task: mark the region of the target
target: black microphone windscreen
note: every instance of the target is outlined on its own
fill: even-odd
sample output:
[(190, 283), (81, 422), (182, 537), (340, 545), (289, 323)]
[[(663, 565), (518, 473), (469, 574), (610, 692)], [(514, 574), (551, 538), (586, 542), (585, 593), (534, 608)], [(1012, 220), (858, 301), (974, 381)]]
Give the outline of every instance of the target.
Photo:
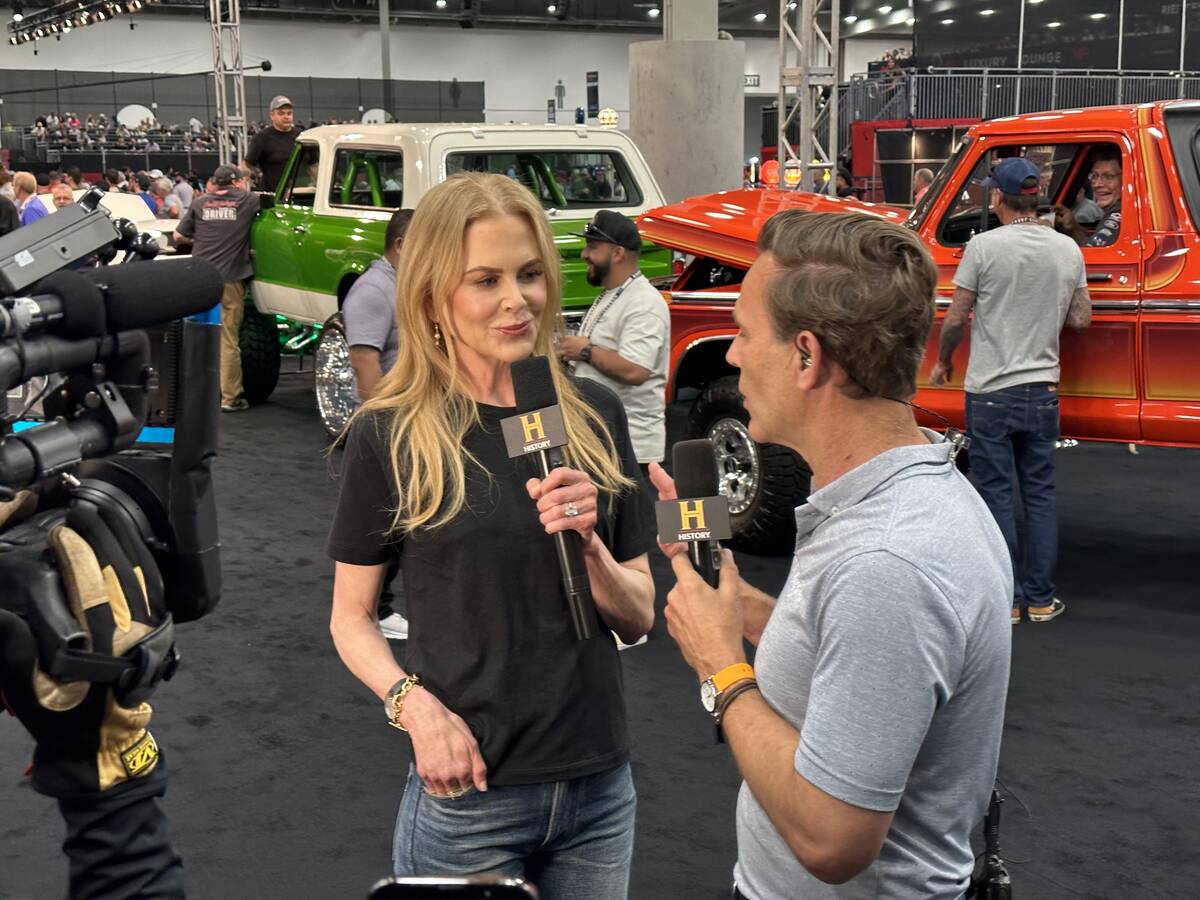
[(522, 413), (557, 405), (558, 400), (550, 369), (550, 362), (546, 357), (534, 356), (513, 363), (511, 369), (517, 412)]
[(95, 269), (87, 274), (105, 294), (109, 333), (149, 327), (207, 311), (220, 302), (223, 290), (223, 278), (215, 266), (203, 259), (193, 258), (153, 262), (139, 261)]
[(100, 336), (106, 333), (106, 320), (104, 299), (98, 287), (92, 282), (75, 272), (60, 270), (42, 279), (34, 288), (34, 293), (46, 293), (55, 295), (61, 300), (63, 309), (63, 321), (60, 336), (69, 340)]
[(696, 439), (677, 442), (673, 448), (673, 475), (677, 496), (681, 498), (713, 497), (719, 494), (718, 477), (712, 442), (708, 439)]

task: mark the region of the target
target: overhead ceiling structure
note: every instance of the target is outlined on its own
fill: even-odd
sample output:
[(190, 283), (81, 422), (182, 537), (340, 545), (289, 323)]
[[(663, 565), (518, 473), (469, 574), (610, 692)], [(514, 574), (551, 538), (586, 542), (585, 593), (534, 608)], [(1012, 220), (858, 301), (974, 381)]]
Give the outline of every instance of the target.
[(131, 15), (141, 11), (147, 5), (158, 0), (70, 0), (55, 3), (27, 4), (17, 1), (12, 4), (12, 17), (7, 27), (9, 43), (13, 45), (27, 44), (51, 37), (60, 37), (74, 30), (114, 19), (123, 14)]
[[(662, 29), (662, 0), (388, 0), (388, 15), (393, 24), (459, 27), (625, 31), (659, 34)], [(274, 17), (311, 18), (320, 21), (374, 23), (379, 20), (379, 0), (241, 0), (242, 19)], [(854, 24), (842, 23), (842, 36), (910, 36), (910, 0), (881, 0), (841, 0), (842, 17), (854, 17)], [(776, 38), (779, 27), (779, 0), (718, 0), (718, 27), (736, 37)], [(156, 0), (154, 13), (206, 15), (210, 0)], [(132, 0), (84, 0), (85, 6), (105, 10), (108, 5), (118, 6), (124, 13)], [(50, 5), (23, 0), (13, 0), (14, 13), (21, 6), (24, 20), (38, 14), (30, 9)], [(78, 9), (79, 0), (52, 6)], [(9, 23), (10, 34), (23, 22)]]

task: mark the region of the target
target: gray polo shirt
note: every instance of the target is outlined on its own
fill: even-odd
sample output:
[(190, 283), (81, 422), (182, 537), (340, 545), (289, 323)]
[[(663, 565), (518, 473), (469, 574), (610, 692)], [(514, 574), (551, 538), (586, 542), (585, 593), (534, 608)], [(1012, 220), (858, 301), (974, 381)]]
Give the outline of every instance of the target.
[(985, 393), (1031, 383), (1057, 383), (1060, 377), (1059, 340), (1075, 289), (1087, 286), (1083, 255), (1073, 239), (1042, 225), (1019, 224), (1004, 226), (977, 235), (967, 244), (954, 278), (954, 285), (977, 294), (971, 326), (969, 360), (963, 388), (969, 393)]
[(577, 361), (574, 368), (575, 375), (603, 383), (617, 394), (625, 408), (634, 449), (639, 464), (663, 460), (665, 449), (665, 388), (669, 356), (670, 320), (668, 308), (662, 296), (642, 274), (638, 273), (621, 286), (603, 292), (592, 305), (581, 326), (580, 334), (590, 338), (593, 345), (616, 351), (624, 359), (649, 370), (651, 375), (640, 385), (624, 384), (608, 377), (589, 364)]
[(398, 335), (396, 323), (396, 271), (386, 257), (380, 257), (357, 279), (345, 298), (342, 309), (345, 326), (346, 339), (349, 346), (366, 346), (380, 351), (380, 368), (385, 374), (394, 364), (398, 354)]
[(737, 802), (737, 886), (749, 900), (808, 900), (812, 898), (887, 898), (891, 900), (953, 900), (964, 892), (974, 863), (969, 837), (983, 817), (996, 773), (1009, 671), (1012, 576), (1007, 547), (986, 505), (949, 459), (950, 445), (928, 430), (931, 444), (899, 447), (881, 454), (814, 493), (796, 513), (798, 536), (792, 568), (760, 641), (754, 664), (763, 699), (801, 733), (794, 759), (795, 771), (822, 791), (855, 807), (896, 813), (878, 858), (864, 872), (842, 885), (826, 885), (806, 872), (744, 782)]

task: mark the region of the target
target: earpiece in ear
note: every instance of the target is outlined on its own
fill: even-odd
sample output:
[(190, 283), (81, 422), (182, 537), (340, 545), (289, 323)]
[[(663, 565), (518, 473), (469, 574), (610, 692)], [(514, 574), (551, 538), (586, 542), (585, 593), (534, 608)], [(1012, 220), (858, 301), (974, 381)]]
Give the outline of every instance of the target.
[(806, 369), (812, 366), (812, 355), (805, 351), (801, 351), (801, 365), (802, 369)]

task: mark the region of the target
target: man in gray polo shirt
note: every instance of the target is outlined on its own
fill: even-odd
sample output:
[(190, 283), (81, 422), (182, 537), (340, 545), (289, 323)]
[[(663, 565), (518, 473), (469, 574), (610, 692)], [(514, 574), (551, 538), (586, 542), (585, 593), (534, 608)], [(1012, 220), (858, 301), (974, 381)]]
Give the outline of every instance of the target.
[[(677, 579), (664, 614), (671, 634), (702, 683), (701, 700), (723, 732), (744, 779), (737, 806), (736, 895), (751, 900), (866, 898), (958, 900), (965, 893), (974, 864), (969, 834), (985, 813), (997, 766), (1009, 667), (1010, 632), (1005, 612), (1012, 585), (1005, 544), (988, 510), (953, 462), (953, 445), (916, 425), (909, 405), (933, 311), (936, 269), (915, 234), (864, 214), (818, 214), (791, 209), (771, 217), (759, 237), (760, 256), (746, 275), (734, 312), (739, 331), (727, 357), (738, 369), (753, 439), (791, 446), (811, 464), (813, 493), (797, 513), (797, 549), (790, 574), (777, 600), (745, 583), (727, 552), (716, 591), (694, 572), (686, 554), (667, 547)], [(650, 469), (663, 500), (674, 497), (673, 483), (658, 466)], [(758, 646), (753, 669), (746, 665), (743, 638)]]
[(383, 375), (394, 365), (398, 352), (398, 340), (396, 322), (396, 269), (405, 234), (413, 214), (412, 209), (401, 209), (393, 213), (385, 232), (385, 250), (356, 281), (347, 295), (342, 307), (346, 337), (355, 378), (355, 394), (360, 401), (372, 397)]

